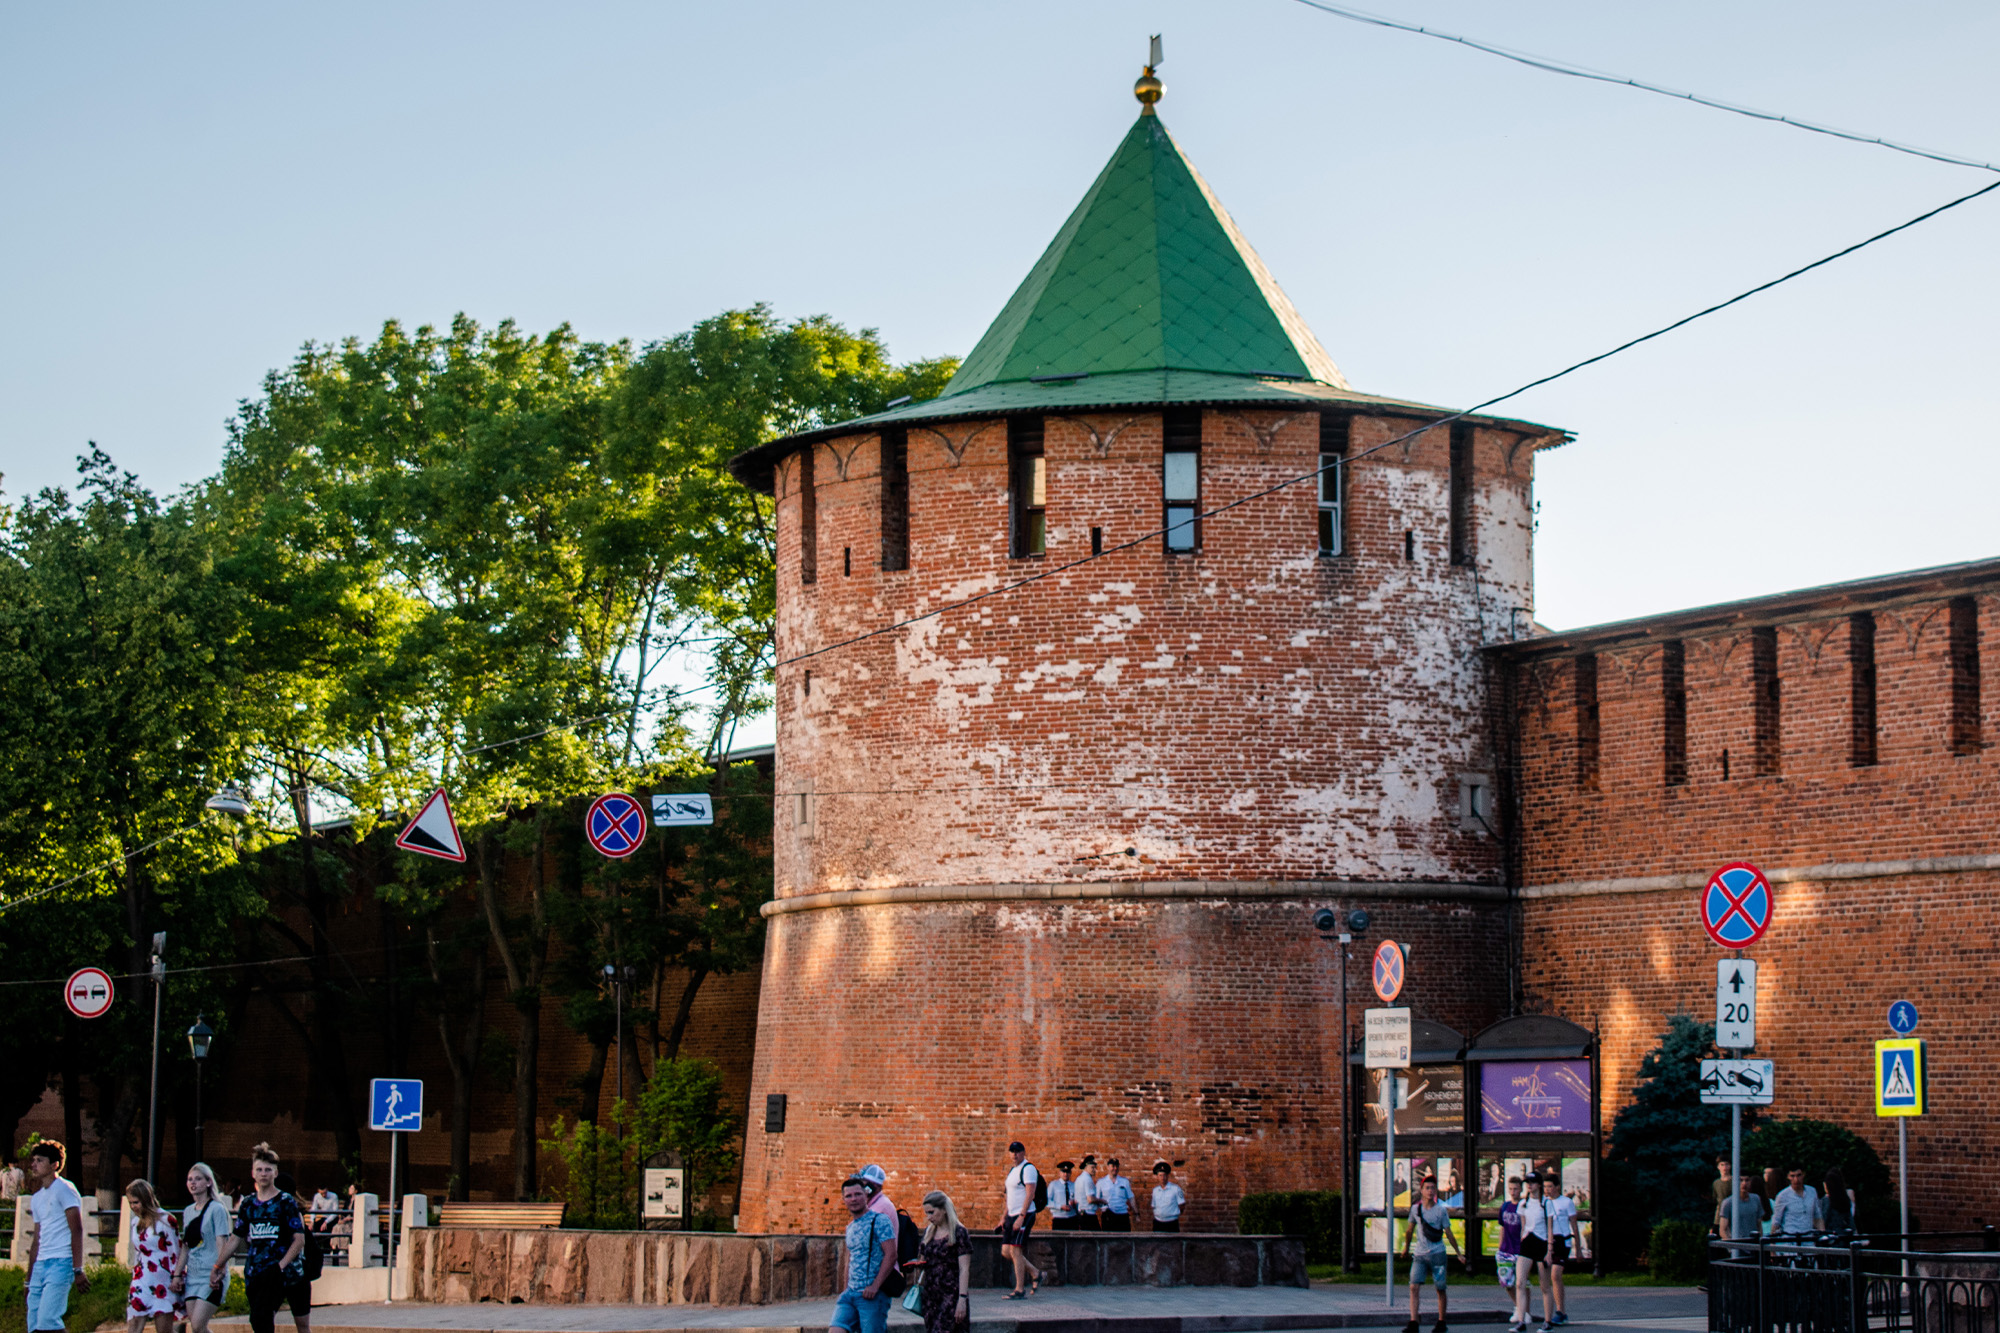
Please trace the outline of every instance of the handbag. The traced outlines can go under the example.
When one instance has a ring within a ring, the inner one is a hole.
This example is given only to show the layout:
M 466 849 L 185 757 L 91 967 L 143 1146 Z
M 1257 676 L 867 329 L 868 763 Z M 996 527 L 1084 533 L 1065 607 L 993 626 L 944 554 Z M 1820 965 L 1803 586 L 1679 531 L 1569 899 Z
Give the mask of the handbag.
M 902 1307 L 907 1311 L 915 1313 L 921 1311 L 923 1274 L 919 1273 L 917 1277 L 912 1280 L 901 1301 Z

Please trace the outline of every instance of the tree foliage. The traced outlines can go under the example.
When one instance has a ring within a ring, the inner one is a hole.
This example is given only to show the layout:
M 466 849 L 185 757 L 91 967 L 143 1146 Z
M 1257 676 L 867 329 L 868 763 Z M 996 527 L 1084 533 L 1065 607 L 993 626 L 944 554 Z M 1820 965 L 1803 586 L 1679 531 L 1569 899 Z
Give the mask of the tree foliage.
M 1699 1023 L 1685 1014 L 1673 1016 L 1657 1047 L 1643 1058 L 1630 1101 L 1619 1111 L 1613 1123 L 1608 1157 L 1629 1166 L 1634 1199 L 1645 1201 L 1648 1225 L 1673 1217 L 1706 1226 L 1712 1214 L 1715 1154 L 1729 1150 L 1731 1113 L 1728 1107 L 1702 1105 L 1699 1093 L 1699 1061 L 1712 1053 L 1713 1024 Z M 1753 1124 L 1752 1107 L 1743 1109 L 1746 1131 Z

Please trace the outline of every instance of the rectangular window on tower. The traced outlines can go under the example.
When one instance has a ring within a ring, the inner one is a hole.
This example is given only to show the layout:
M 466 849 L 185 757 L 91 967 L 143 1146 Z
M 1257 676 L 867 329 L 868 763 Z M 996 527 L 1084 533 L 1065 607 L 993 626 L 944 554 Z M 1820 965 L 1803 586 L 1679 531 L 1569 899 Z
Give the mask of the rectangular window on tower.
M 1473 562 L 1474 546 L 1472 487 L 1474 455 L 1474 431 L 1470 423 L 1458 422 L 1451 425 L 1449 448 L 1449 536 L 1450 564 L 1469 565 Z
M 1320 419 L 1318 495 L 1318 547 L 1320 556 L 1337 556 L 1344 552 L 1345 459 L 1348 449 L 1351 418 L 1344 414 L 1322 413 Z
M 815 446 L 807 445 L 798 451 L 799 464 L 798 475 L 799 497 L 798 503 L 801 583 L 815 584 L 817 576 L 816 546 L 817 542 L 815 471 L 814 467 Z
M 1682 640 L 1667 641 L 1662 647 L 1662 680 L 1664 783 L 1668 786 L 1684 785 L 1688 782 L 1686 662 L 1685 645 Z
M 1781 684 L 1779 676 L 1777 631 L 1775 626 L 1752 630 L 1752 658 L 1755 772 L 1759 777 L 1780 774 L 1782 757 L 1781 704 Z
M 1201 409 L 1167 409 L 1163 422 L 1163 486 L 1165 549 L 1171 553 L 1194 552 L 1201 546 L 1201 470 L 1200 465 Z
M 907 431 L 901 427 L 883 430 L 880 441 L 880 487 L 881 568 L 886 571 L 900 571 L 909 569 L 909 480 L 907 456 Z
M 1599 785 L 1601 732 L 1598 693 L 1598 657 L 1594 654 L 1586 654 L 1575 659 L 1575 715 L 1577 768 L 1576 773 L 1578 786 L 1587 790 L 1597 790 Z
M 1008 427 L 1011 480 L 1011 554 L 1016 558 L 1038 558 L 1044 554 L 1046 545 L 1046 465 L 1044 453 L 1044 423 L 1041 417 L 1009 418 Z
M 1980 754 L 1982 747 L 1981 718 L 1981 675 L 1977 602 L 1972 596 L 1954 597 L 1949 604 L 1949 641 L 1951 696 L 1950 749 L 1956 755 Z
M 1850 761 L 1853 766 L 1871 766 L 1877 763 L 1877 681 L 1875 639 L 1876 622 L 1872 612 L 1859 612 L 1850 616 L 1848 650 L 1850 670 L 1851 708 L 1851 746 Z

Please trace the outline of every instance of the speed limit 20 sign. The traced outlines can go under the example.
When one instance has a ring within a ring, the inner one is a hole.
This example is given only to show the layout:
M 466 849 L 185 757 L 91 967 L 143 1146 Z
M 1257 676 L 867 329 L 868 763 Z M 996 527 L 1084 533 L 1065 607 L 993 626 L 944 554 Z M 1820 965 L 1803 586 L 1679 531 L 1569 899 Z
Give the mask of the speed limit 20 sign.
M 116 995 L 111 977 L 100 968 L 90 967 L 78 970 L 65 982 L 64 999 L 69 1011 L 79 1018 L 96 1018 L 107 1012 Z
M 1756 993 L 1757 963 L 1746 959 L 1725 959 L 1718 962 L 1718 977 L 1716 997 L 1716 1022 L 1714 1044 L 1721 1049 L 1747 1050 L 1755 1047 Z

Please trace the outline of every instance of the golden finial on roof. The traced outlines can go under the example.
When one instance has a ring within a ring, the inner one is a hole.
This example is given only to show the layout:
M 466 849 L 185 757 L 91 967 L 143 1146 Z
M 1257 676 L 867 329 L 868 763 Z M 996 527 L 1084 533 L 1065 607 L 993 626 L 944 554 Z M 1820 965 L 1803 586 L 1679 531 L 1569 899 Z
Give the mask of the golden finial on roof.
M 1156 34 L 1151 37 L 1149 63 L 1145 65 L 1141 78 L 1134 84 L 1134 95 L 1142 104 L 1142 115 L 1154 115 L 1154 106 L 1163 96 L 1165 89 L 1164 84 L 1155 74 L 1156 67 L 1163 62 L 1161 36 Z

